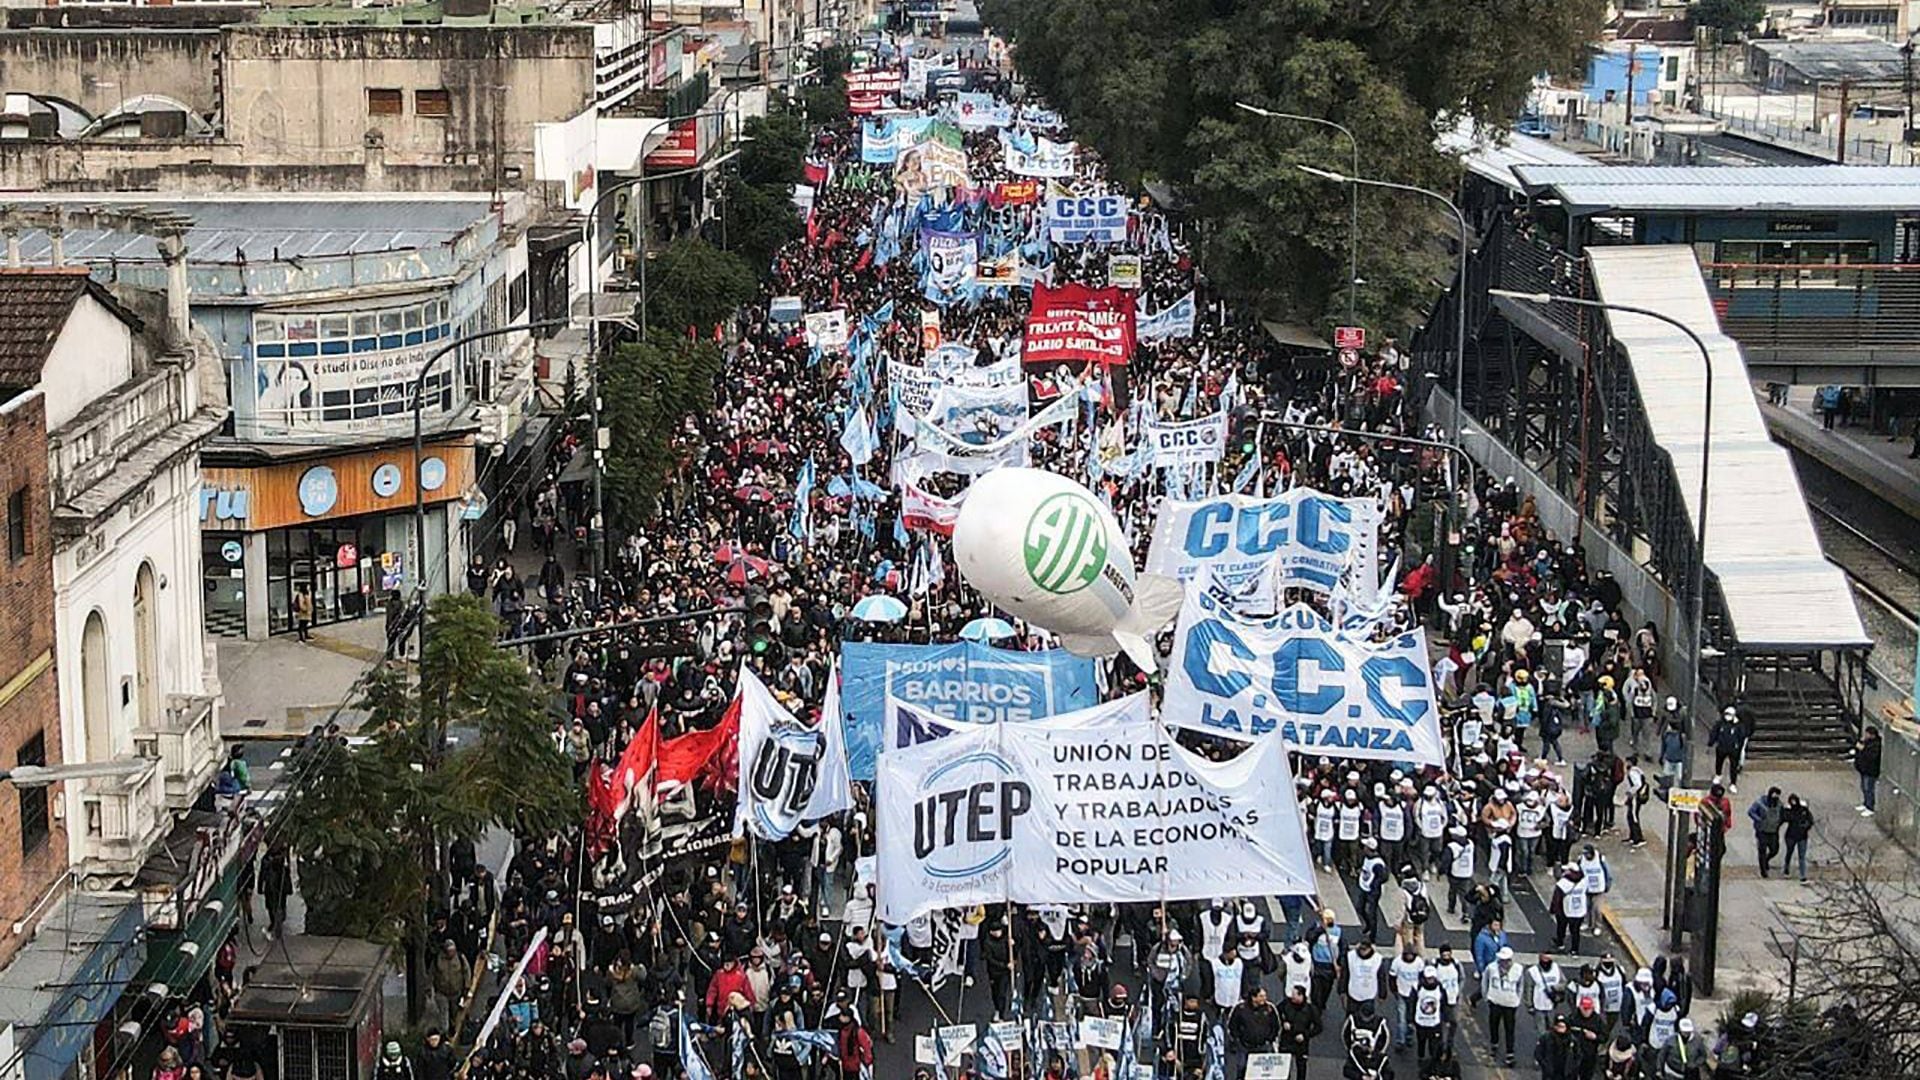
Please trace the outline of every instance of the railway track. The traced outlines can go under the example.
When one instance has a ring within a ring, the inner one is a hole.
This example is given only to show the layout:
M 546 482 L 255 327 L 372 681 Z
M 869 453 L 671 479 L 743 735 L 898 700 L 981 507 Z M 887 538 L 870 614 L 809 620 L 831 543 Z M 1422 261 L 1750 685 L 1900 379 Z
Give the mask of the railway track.
M 1896 616 L 1910 629 L 1920 622 L 1920 570 L 1911 559 L 1870 536 L 1815 499 L 1808 502 L 1815 513 L 1816 529 L 1828 560 L 1843 570 L 1859 591 Z

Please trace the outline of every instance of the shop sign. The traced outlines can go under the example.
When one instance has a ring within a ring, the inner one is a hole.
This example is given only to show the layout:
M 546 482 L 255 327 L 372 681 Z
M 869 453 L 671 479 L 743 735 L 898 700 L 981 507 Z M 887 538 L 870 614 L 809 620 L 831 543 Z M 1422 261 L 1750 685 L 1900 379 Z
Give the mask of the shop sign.
M 1337 350 L 1361 350 L 1365 348 L 1366 340 L 1366 331 L 1364 327 L 1350 326 L 1340 326 L 1335 328 L 1334 343 Z
M 298 483 L 297 494 L 303 512 L 311 517 L 321 516 L 332 510 L 338 500 L 339 488 L 336 475 L 331 467 L 321 465 L 310 468 L 303 473 Z
M 352 568 L 358 564 L 359 559 L 356 545 L 349 543 L 340 546 L 337 550 L 335 560 L 336 567 L 343 569 Z
M 222 557 L 227 563 L 236 564 L 243 562 L 244 552 L 243 544 L 236 540 L 228 540 L 222 544 L 220 549 Z
M 203 484 L 199 493 L 199 517 L 203 523 L 231 521 L 244 522 L 248 519 L 250 494 L 249 489 L 242 487 L 227 488 Z
M 386 463 L 376 467 L 371 476 L 371 486 L 376 495 L 384 499 L 393 497 L 399 490 L 402 482 L 402 474 L 398 464 Z
M 700 129 L 695 119 L 686 119 L 674 124 L 670 129 L 663 142 L 643 158 L 643 167 L 650 169 L 664 169 L 685 168 L 697 165 L 700 159 Z

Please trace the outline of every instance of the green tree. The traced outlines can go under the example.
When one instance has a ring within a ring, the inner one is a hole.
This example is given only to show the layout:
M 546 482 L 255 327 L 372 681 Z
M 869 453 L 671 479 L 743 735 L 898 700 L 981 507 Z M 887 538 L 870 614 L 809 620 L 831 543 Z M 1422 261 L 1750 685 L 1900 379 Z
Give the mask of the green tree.
M 1694 25 L 1715 31 L 1715 41 L 1721 41 L 1743 37 L 1752 30 L 1767 16 L 1766 0 L 1694 0 L 1689 6 L 1689 16 Z
M 404 665 L 387 663 L 370 676 L 358 707 L 367 713 L 364 744 L 323 749 L 299 776 L 300 796 L 289 803 L 285 828 L 301 865 L 300 882 L 309 932 L 359 937 L 412 948 L 424 945 L 428 904 L 432 901 L 428 863 L 454 838 L 477 839 L 489 829 L 515 827 L 545 833 L 580 821 L 582 802 L 569 765 L 550 741 L 545 694 L 519 656 L 496 645 L 501 627 L 481 598 L 460 594 L 437 597 L 427 611 L 426 646 L 416 679 Z M 461 735 L 456 746 L 446 744 L 453 729 Z
M 813 71 L 808 83 L 799 94 L 807 119 L 815 125 L 834 126 L 849 119 L 846 91 L 846 74 L 850 68 L 851 51 L 841 45 L 815 50 L 810 61 Z
M 1129 184 L 1153 178 L 1174 183 L 1209 225 L 1203 259 L 1210 278 L 1225 294 L 1291 320 L 1313 322 L 1343 312 L 1348 231 L 1346 190 L 1298 171 L 1299 163 L 1346 171 L 1351 154 L 1342 136 L 1315 124 L 1258 118 L 1234 108 L 1235 101 L 1339 122 L 1355 131 L 1366 175 L 1450 191 L 1458 170 L 1432 147 L 1435 130 L 1464 117 L 1498 129 L 1516 115 L 1536 72 L 1569 68 L 1601 27 L 1602 0 L 1474 0 L 1465 4 L 1352 4 L 1326 0 L 986 0 L 982 18 L 1014 36 L 1019 69 L 1027 85 L 1065 115 L 1079 139 L 1099 150 L 1115 175 Z M 1372 324 L 1396 328 L 1417 317 L 1432 297 L 1431 280 L 1449 275 L 1443 252 L 1430 241 L 1452 227 L 1417 198 L 1370 190 L 1362 192 L 1360 234 L 1361 313 Z
M 751 184 L 736 177 L 728 179 L 725 187 L 724 234 L 727 249 L 739 255 L 750 267 L 763 268 L 770 265 L 774 254 L 783 244 L 799 235 L 802 230 L 801 220 L 791 200 L 790 189 Z
M 698 237 L 681 237 L 651 255 L 647 300 L 647 315 L 650 333 L 684 336 L 690 327 L 705 335 L 754 295 L 758 283 L 754 267 L 738 255 L 715 246 Z
M 618 345 L 602 370 L 602 422 L 608 427 L 610 444 L 602 483 L 610 521 L 617 528 L 631 531 L 640 528 L 653 516 L 666 480 L 675 463 L 675 436 L 686 417 L 711 408 L 724 357 L 719 347 L 709 341 L 657 334 L 645 342 Z

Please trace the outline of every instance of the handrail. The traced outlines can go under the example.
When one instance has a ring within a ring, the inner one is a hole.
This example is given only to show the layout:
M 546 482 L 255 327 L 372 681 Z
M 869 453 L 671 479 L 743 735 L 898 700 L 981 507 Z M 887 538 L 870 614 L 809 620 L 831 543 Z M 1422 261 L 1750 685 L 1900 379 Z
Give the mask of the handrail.
M 1700 262 L 1702 269 L 1770 270 L 1789 271 L 1812 270 L 1840 270 L 1920 272 L 1920 263 L 1744 263 L 1716 262 Z

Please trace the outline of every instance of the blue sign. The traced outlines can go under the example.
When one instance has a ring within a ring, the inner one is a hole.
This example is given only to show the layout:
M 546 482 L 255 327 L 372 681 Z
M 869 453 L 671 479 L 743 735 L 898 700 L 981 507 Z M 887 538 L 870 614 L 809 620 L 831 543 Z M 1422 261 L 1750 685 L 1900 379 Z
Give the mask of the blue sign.
M 425 491 L 437 491 L 444 485 L 447 477 L 447 468 L 445 462 L 437 457 L 427 457 L 420 463 L 420 486 Z
M 890 696 L 944 716 L 976 723 L 1031 720 L 1096 705 L 1100 696 L 1093 661 L 1061 651 L 1027 652 L 998 649 L 970 642 L 922 646 L 850 642 L 842 643 L 842 702 L 851 778 L 872 781 L 881 742 L 886 698 Z
M 1048 199 L 1048 226 L 1050 239 L 1058 243 L 1079 243 L 1083 242 L 1120 243 L 1126 240 L 1128 216 L 1128 201 L 1120 195 L 1100 195 L 1096 196 L 1059 196 Z
M 329 512 L 335 506 L 338 496 L 338 483 L 335 473 L 330 467 L 322 465 L 312 467 L 302 474 L 297 487 L 297 494 L 304 513 L 311 517 L 321 516 Z
M 371 475 L 371 486 L 376 495 L 382 498 L 390 498 L 399 491 L 402 481 L 402 472 L 396 464 L 386 463 L 377 467 Z

